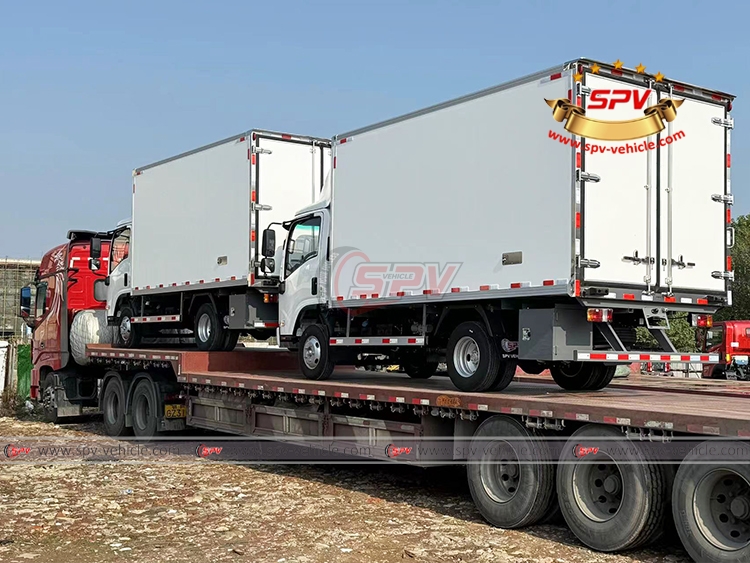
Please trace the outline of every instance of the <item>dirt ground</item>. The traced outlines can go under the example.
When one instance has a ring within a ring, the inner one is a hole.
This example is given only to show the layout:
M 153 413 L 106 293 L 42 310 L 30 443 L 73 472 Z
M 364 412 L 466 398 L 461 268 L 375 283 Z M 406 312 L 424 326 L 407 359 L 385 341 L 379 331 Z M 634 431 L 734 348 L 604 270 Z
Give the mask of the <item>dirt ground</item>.
M 255 466 L 214 464 L 197 458 L 182 464 L 132 464 L 83 461 L 65 464 L 23 465 L 3 456 L 0 462 L 0 561 L 82 563 L 112 560 L 190 562 L 214 561 L 291 563 L 336 562 L 348 563 L 403 562 L 536 562 L 549 563 L 600 562 L 689 562 L 676 540 L 667 540 L 652 549 L 618 555 L 597 554 L 583 547 L 563 525 L 540 525 L 524 531 L 504 531 L 485 524 L 474 507 L 461 468 L 420 469 L 406 466 L 286 465 Z M 83 437 L 104 432 L 96 420 L 63 426 L 0 417 L 0 447 L 19 436 Z

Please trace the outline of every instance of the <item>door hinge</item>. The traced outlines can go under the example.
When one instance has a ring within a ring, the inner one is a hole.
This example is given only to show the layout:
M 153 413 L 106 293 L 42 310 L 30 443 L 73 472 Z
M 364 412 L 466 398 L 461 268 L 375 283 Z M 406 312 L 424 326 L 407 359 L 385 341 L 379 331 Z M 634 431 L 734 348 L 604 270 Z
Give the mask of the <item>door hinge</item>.
M 715 117 L 711 119 L 712 124 L 724 127 L 728 129 L 733 129 L 733 117 L 723 118 Z
M 261 148 L 254 145 L 251 148 L 252 153 L 255 154 L 272 154 L 272 151 L 268 149 Z
M 251 210 L 254 211 L 268 211 L 272 210 L 272 206 L 255 203 L 251 203 Z
M 711 275 L 713 278 L 718 279 L 722 279 L 732 281 L 734 280 L 734 272 L 732 271 L 713 271 Z
M 716 202 L 723 203 L 730 205 L 733 205 L 734 199 L 732 194 L 713 194 L 711 197 L 712 201 Z
M 622 260 L 632 262 L 634 266 L 645 263 L 654 264 L 656 259 L 652 257 L 647 257 L 645 258 L 639 257 L 637 249 L 636 251 L 635 249 L 632 256 L 623 256 Z
M 579 171 L 579 175 L 578 180 L 580 181 L 596 183 L 602 179 L 598 175 L 582 171 Z
M 590 94 L 592 90 L 591 88 L 580 83 L 578 83 L 578 88 L 577 95 L 581 96 L 588 95 Z
M 584 268 L 599 268 L 601 264 L 598 260 L 590 259 L 579 258 L 579 267 Z

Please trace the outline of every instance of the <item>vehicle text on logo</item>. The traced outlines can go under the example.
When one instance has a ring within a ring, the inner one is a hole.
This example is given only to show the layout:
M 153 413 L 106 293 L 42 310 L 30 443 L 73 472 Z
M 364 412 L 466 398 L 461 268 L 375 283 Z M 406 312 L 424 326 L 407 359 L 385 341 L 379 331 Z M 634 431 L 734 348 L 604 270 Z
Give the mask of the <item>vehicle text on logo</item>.
M 643 110 L 645 107 L 651 92 L 650 90 L 640 91 L 636 89 L 598 89 L 592 91 L 587 104 L 586 109 L 614 109 L 619 104 L 632 104 L 635 110 Z

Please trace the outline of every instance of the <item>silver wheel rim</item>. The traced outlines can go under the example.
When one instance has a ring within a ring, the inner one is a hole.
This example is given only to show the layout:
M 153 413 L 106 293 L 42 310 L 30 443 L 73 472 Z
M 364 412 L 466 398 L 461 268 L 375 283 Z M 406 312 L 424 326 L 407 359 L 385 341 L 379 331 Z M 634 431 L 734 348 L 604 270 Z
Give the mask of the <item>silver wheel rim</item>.
M 457 372 L 461 377 L 466 378 L 472 377 L 476 372 L 479 367 L 480 359 L 480 351 L 477 343 L 472 336 L 463 336 L 457 343 L 454 349 L 453 358 L 453 364 Z
M 120 336 L 123 342 L 127 342 L 130 338 L 131 334 L 131 321 L 129 317 L 123 317 L 120 322 L 119 330 Z
M 487 495 L 494 501 L 498 503 L 506 503 L 513 499 L 518 489 L 521 478 L 520 464 L 516 453 L 511 444 L 505 441 L 491 442 L 487 447 L 488 451 L 483 454 L 480 466 L 480 480 Z
M 717 548 L 728 551 L 735 551 L 745 548 L 750 542 L 750 483 L 743 477 L 731 469 L 717 469 L 704 476 L 697 484 L 693 496 L 693 507 L 698 527 L 705 538 Z
M 207 313 L 203 313 L 200 317 L 198 321 L 197 328 L 198 338 L 203 342 L 209 342 L 211 335 L 211 321 L 210 317 Z
M 321 357 L 321 346 L 319 340 L 314 336 L 310 336 L 305 342 L 303 349 L 303 360 L 307 368 L 313 370 L 319 365 Z
M 611 519 L 619 512 L 624 496 L 624 480 L 618 464 L 609 456 L 601 452 L 597 454 L 589 454 L 586 460 L 576 465 L 573 471 L 573 488 L 575 501 L 582 513 L 591 520 L 597 522 L 605 522 Z

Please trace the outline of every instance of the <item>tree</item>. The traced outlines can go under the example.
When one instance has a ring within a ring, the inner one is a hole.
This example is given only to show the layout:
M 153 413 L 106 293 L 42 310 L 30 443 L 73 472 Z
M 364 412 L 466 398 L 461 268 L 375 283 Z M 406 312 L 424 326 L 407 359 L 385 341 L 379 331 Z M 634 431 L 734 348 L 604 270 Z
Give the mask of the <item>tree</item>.
M 716 320 L 745 320 L 750 319 L 750 214 L 736 217 L 732 224 L 735 230 L 735 237 L 734 246 L 731 251 L 733 268 L 735 279 L 731 285 L 732 289 L 732 306 L 720 310 L 715 316 Z

